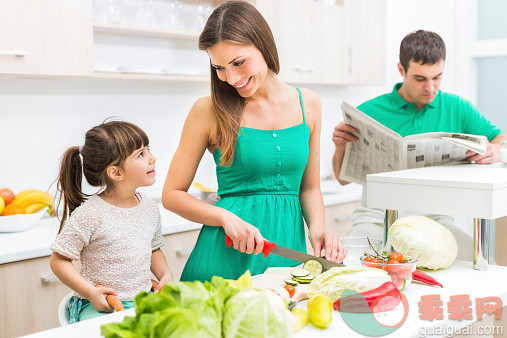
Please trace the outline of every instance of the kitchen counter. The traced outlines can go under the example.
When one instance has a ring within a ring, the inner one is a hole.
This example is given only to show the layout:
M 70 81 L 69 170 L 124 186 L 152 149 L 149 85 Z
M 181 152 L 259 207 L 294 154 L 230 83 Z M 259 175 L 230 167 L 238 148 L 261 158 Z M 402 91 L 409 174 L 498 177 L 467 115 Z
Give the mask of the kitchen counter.
M 445 270 L 428 273 L 443 284 L 444 288 L 437 288 L 415 283 L 410 284 L 403 293 L 407 297 L 409 310 L 405 321 L 398 330 L 386 335 L 390 337 L 417 337 L 424 336 L 423 332 L 428 333 L 442 331 L 435 336 L 444 336 L 476 321 L 476 298 L 495 296 L 500 298 L 504 305 L 507 301 L 507 267 L 492 265 L 488 271 L 479 271 L 471 269 L 471 263 L 462 261 L 455 261 L 452 266 Z M 135 316 L 135 308 L 124 311 L 111 314 L 83 322 L 40 332 L 29 336 L 35 338 L 52 337 L 100 337 L 100 325 L 115 322 L 121 322 L 126 315 Z M 333 310 L 333 320 L 327 329 L 318 329 L 310 323 L 297 333 L 295 337 L 366 337 L 352 329 L 345 323 L 339 312 Z M 473 319 L 463 321 L 450 319 L 446 303 L 455 295 L 470 295 Z M 439 295 L 443 303 L 442 308 L 443 319 L 430 321 L 420 319 L 418 302 L 422 301 L 420 297 L 429 295 Z M 404 313 L 401 303 L 395 310 L 376 314 L 375 316 L 378 322 L 394 325 L 402 318 Z M 476 329 L 493 325 L 492 315 L 485 315 L 482 322 L 476 324 Z M 306 302 L 302 302 L 297 306 L 306 307 Z
M 59 226 L 59 221 L 55 218 L 44 218 L 33 227 L 25 231 L 13 233 L 0 233 L 0 264 L 2 264 L 52 255 L 51 254 L 50 246 L 56 237 Z M 355 184 L 350 184 L 346 186 L 340 186 L 338 181 L 322 181 L 322 191 L 325 206 L 341 204 L 361 200 L 362 186 Z M 200 229 L 202 225 L 197 223 L 191 222 L 165 209 L 159 204 L 160 213 L 162 218 L 163 235 L 166 235 Z

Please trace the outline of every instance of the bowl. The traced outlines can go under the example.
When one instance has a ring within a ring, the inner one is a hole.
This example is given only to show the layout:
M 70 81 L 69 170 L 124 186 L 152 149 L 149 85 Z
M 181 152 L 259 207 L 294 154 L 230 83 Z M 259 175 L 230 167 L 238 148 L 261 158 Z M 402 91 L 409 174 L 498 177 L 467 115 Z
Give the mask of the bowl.
M 370 246 L 368 242 L 368 238 L 359 236 L 352 236 L 350 237 L 344 237 L 340 238 L 341 243 L 348 249 L 348 253 L 343 262 L 344 265 L 349 266 L 357 265 L 361 266 L 360 257 L 367 253 L 373 254 L 374 252 Z M 370 239 L 371 244 L 376 251 L 379 252 L 382 244 L 381 240 L 374 239 Z
M 404 261 L 401 263 L 394 263 L 388 264 L 387 262 L 383 262 L 379 263 L 366 261 L 364 260 L 366 256 L 361 256 L 360 259 L 363 266 L 368 267 L 375 268 L 379 268 L 385 270 L 389 275 L 394 284 L 399 288 L 397 289 L 404 290 L 412 281 L 412 274 L 415 270 L 417 265 L 418 259 L 412 256 L 404 255 Z
M 47 207 L 44 208 L 34 213 L 28 214 L 20 214 L 5 216 L 0 216 L 0 232 L 17 232 L 26 230 L 31 227 L 38 223 L 47 211 Z

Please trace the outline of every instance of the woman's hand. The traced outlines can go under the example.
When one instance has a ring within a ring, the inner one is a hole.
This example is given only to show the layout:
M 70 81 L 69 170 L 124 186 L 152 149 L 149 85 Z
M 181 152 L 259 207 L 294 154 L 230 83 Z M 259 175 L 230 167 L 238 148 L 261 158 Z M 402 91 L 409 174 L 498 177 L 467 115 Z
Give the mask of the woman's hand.
M 341 244 L 338 234 L 327 231 L 310 231 L 309 236 L 310 241 L 314 250 L 314 255 L 321 258 L 321 253 L 322 249 L 325 249 L 325 258 L 332 261 L 337 262 L 342 262 L 346 255 L 348 250 Z
M 114 311 L 113 307 L 108 304 L 106 297 L 108 295 L 117 295 L 114 289 L 107 287 L 98 285 L 98 286 L 91 288 L 86 298 L 87 298 L 95 309 L 99 312 L 106 312 L 110 313 Z
M 231 212 L 227 212 L 224 217 L 224 221 L 223 228 L 225 232 L 232 240 L 234 249 L 238 250 L 245 253 L 250 254 L 254 253 L 256 255 L 263 251 L 262 250 L 264 245 L 264 240 L 258 228 L 246 222 Z

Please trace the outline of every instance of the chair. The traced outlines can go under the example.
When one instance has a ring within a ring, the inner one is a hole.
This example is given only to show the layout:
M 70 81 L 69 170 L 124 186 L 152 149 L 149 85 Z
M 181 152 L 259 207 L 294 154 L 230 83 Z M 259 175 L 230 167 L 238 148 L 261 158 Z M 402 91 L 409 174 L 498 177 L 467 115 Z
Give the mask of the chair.
M 64 326 L 69 325 L 69 321 L 70 315 L 67 306 L 66 306 L 70 300 L 74 293 L 75 292 L 72 292 L 64 296 L 59 305 L 58 310 L 58 318 L 61 326 Z

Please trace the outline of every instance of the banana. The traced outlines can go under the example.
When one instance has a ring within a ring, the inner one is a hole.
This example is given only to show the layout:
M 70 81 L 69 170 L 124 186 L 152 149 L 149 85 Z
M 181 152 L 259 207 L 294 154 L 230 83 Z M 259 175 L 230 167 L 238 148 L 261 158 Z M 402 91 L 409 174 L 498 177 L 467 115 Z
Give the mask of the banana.
M 12 203 L 25 207 L 25 208 L 32 204 L 37 203 L 42 203 L 47 206 L 52 206 L 53 202 L 53 197 L 49 193 L 42 191 L 33 189 L 31 190 L 26 190 L 21 192 L 16 195 Z
M 37 212 L 42 209 L 46 207 L 47 205 L 43 203 L 34 203 L 25 207 L 26 212 L 29 214 Z

